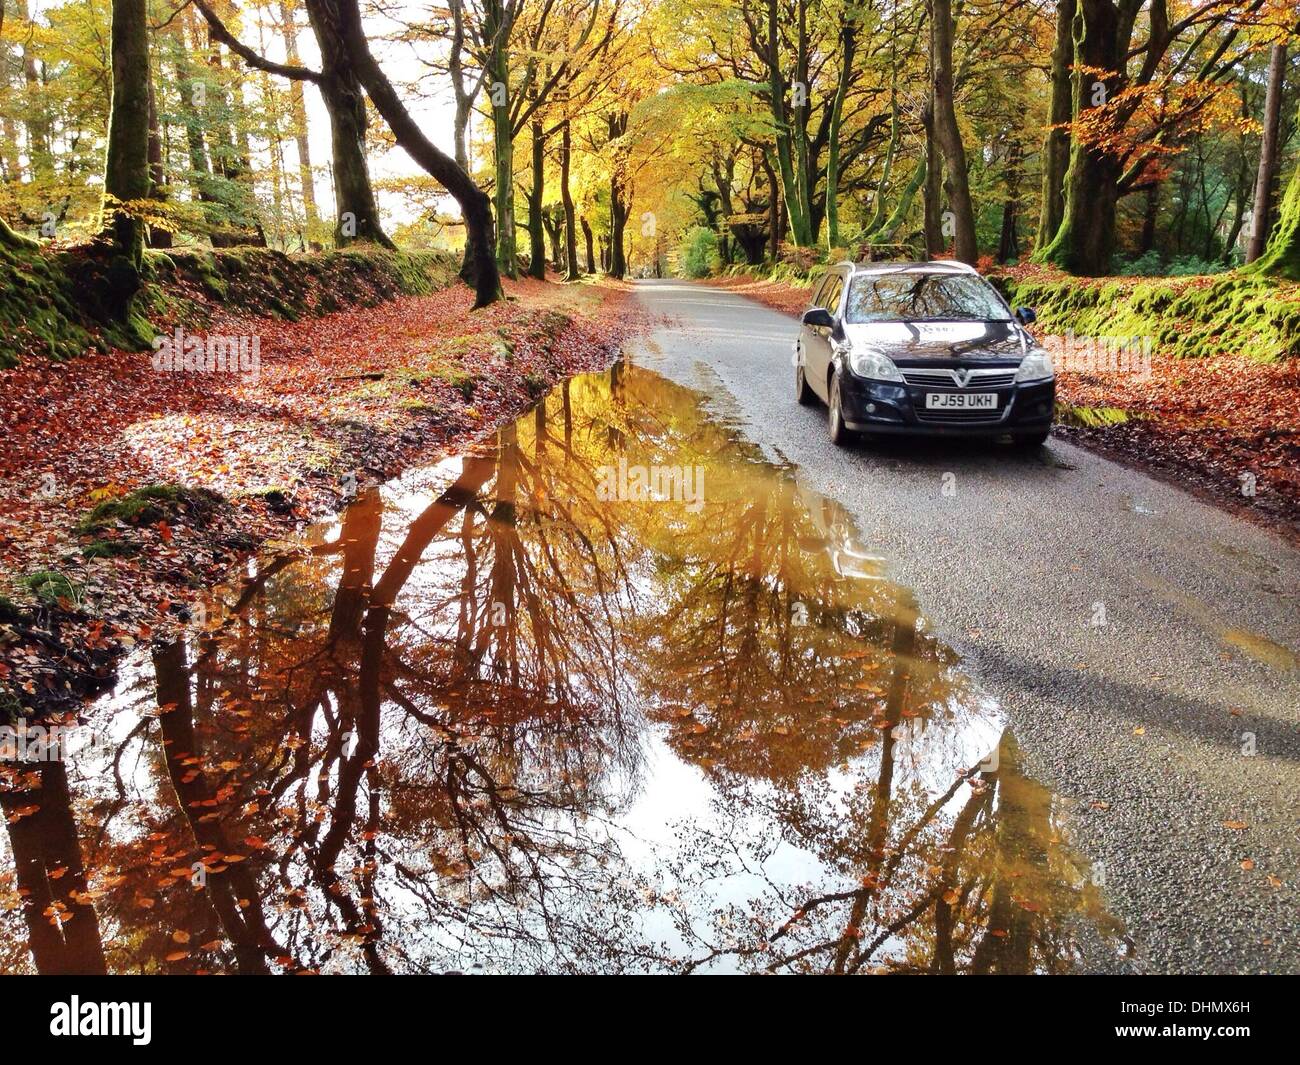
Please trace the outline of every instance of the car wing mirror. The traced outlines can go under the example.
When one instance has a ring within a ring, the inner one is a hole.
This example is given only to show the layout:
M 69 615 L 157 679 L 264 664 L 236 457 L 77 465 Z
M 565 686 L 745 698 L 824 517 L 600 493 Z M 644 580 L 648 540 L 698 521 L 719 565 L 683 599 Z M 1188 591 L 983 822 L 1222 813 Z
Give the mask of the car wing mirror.
M 815 307 L 806 311 L 802 317 L 803 324 L 807 326 L 830 329 L 834 327 L 834 319 L 830 312 L 821 307 Z
M 1027 307 L 1019 307 L 1014 311 L 1014 315 L 1019 322 L 1025 326 L 1035 322 L 1037 318 L 1035 311 L 1031 308 Z

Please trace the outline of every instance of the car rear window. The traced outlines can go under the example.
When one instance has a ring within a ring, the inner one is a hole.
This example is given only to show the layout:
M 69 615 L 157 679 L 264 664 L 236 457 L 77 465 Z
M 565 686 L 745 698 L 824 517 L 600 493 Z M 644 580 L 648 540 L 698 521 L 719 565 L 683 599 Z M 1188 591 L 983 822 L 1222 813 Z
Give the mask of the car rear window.
M 892 274 L 859 274 L 852 279 L 846 310 L 845 321 L 856 324 L 901 321 L 917 321 L 1010 320 L 1005 306 L 991 287 L 979 277 L 962 274 L 896 273 Z

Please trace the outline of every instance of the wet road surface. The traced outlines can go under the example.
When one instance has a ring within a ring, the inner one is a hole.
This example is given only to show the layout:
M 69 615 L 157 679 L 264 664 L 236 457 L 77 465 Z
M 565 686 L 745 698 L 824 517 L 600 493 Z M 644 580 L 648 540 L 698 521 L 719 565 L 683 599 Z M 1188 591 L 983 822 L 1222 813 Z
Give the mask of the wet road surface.
M 1062 797 L 1109 906 L 1139 945 L 1134 967 L 1149 971 L 1300 971 L 1300 555 L 1279 538 L 1162 483 L 1054 439 L 1040 455 L 1020 456 L 1001 446 L 894 444 L 840 452 L 827 441 L 824 408 L 802 409 L 793 403 L 792 320 L 736 295 L 680 282 L 647 282 L 638 287 L 641 300 L 665 322 L 632 351 L 636 362 L 710 393 L 713 407 L 775 460 L 796 465 L 800 484 L 843 503 L 865 542 L 887 561 L 890 578 L 912 589 L 934 632 L 964 657 L 963 667 L 998 702 L 1020 742 L 1024 766 Z

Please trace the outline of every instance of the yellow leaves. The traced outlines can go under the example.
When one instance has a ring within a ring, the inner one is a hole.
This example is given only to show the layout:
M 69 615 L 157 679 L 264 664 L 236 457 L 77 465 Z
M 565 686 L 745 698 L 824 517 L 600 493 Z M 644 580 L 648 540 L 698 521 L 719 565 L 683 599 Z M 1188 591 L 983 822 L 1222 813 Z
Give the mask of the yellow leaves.
M 1223 827 L 1235 831 L 1243 831 L 1249 827 L 1247 823 L 1239 820 L 1227 820 L 1222 822 Z

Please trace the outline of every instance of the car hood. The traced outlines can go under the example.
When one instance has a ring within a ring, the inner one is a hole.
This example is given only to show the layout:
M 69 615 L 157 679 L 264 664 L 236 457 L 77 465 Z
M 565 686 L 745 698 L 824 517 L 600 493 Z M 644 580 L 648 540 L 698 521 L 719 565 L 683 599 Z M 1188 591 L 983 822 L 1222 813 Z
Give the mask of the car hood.
M 845 336 L 853 345 L 877 350 L 897 361 L 912 359 L 1019 359 L 1029 350 L 1030 342 L 1023 330 L 1013 321 L 898 322 L 844 325 Z

